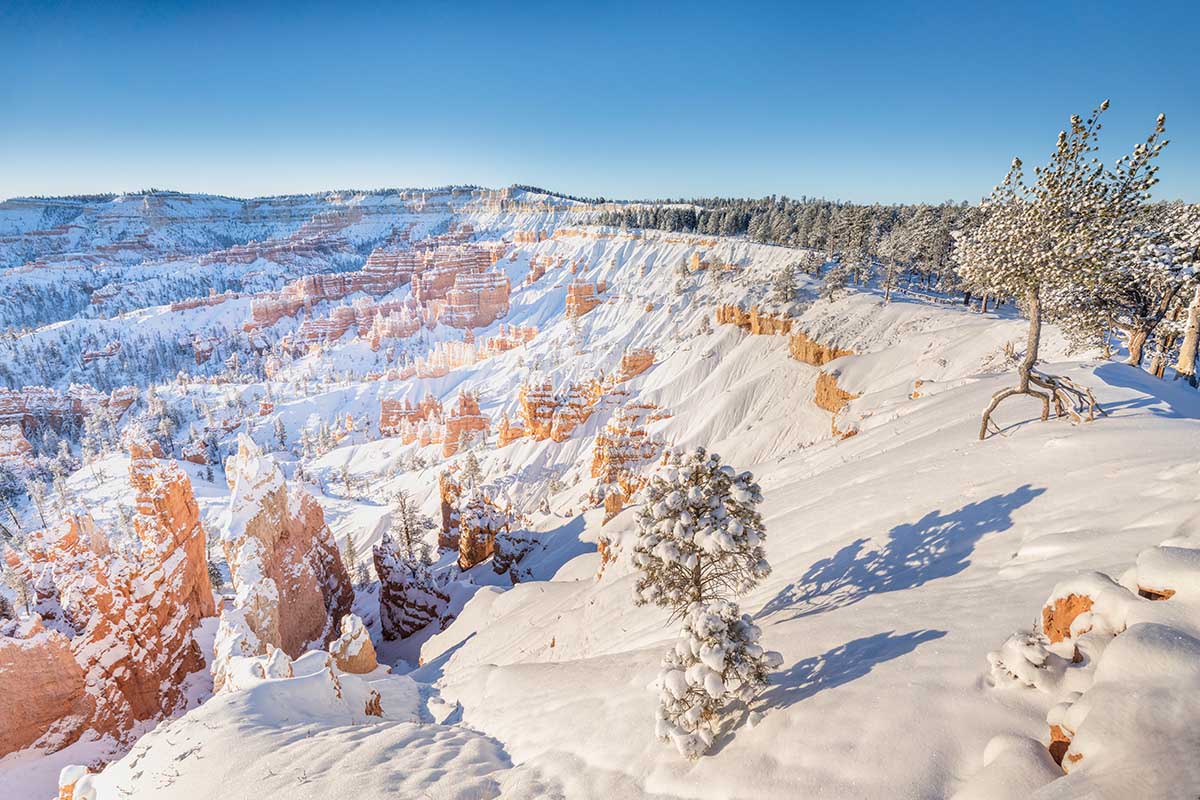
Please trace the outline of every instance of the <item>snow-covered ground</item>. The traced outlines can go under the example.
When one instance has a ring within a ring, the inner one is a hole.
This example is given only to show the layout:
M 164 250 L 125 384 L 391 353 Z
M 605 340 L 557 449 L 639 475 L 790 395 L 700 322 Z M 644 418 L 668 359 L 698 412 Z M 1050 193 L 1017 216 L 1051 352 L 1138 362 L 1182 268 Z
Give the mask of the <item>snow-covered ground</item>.
M 1008 309 L 985 315 L 899 296 L 888 306 L 874 290 L 852 291 L 835 302 L 815 300 L 815 281 L 804 279 L 790 312 L 813 340 L 856 352 L 823 367 L 848 391 L 862 395 L 837 415 L 838 438 L 829 413 L 812 402 L 819 369 L 790 358 L 785 336 L 755 336 L 712 320 L 718 304 L 764 302 L 772 275 L 798 256 L 794 251 L 741 241 L 649 236 L 563 237 L 519 247 L 501 263 L 515 287 L 507 323 L 540 326 L 527 346 L 432 379 L 364 381 L 377 356 L 351 337 L 284 366 L 269 386 L 276 410 L 242 426 L 266 444 L 279 417 L 289 436 L 284 469 L 304 468 L 341 546 L 352 536 L 361 553 L 380 540 L 392 491 L 404 487 L 432 514 L 437 508 L 438 445 L 420 449 L 429 466 L 409 468 L 417 447 L 364 430 L 310 460 L 296 452 L 301 428 L 348 413 L 377 423 L 380 399 L 435 395 L 448 405 L 460 389 L 478 392 L 484 414 L 518 416 L 518 386 L 545 379 L 557 386 L 611 373 L 628 347 L 654 348 L 655 366 L 628 383 L 629 399 L 654 403 L 671 414 L 649 428 L 673 447 L 705 446 L 761 484 L 771 576 L 739 601 L 784 663 L 757 702 L 735 710 L 709 756 L 690 762 L 654 739 L 655 675 L 679 628 L 662 609 L 633 605 L 635 506 L 603 525 L 603 510 L 588 508 L 592 444 L 616 406 L 604 404 L 564 442 L 522 440 L 500 449 L 493 438 L 473 451 L 487 480 L 528 517 L 539 543 L 523 564 L 531 578 L 514 585 L 482 563 L 456 582 L 451 625 L 378 648 L 394 671 L 366 677 L 381 697 L 384 716 L 366 718 L 332 698 L 316 660 L 297 662 L 296 677 L 222 694 L 152 731 L 95 779 L 97 797 L 453 797 L 574 798 L 945 797 L 970 786 L 996 736 L 1047 738 L 1046 716 L 1058 698 L 1034 691 L 992 686 L 986 654 L 1034 623 L 1056 583 L 1087 570 L 1122 575 L 1143 550 L 1171 538 L 1200 538 L 1200 394 L 1093 354 L 1070 354 L 1053 328 L 1044 342 L 1045 367 L 1091 387 L 1109 415 L 1091 423 L 1039 422 L 1033 400 L 1011 400 L 1000 409 L 1001 434 L 978 442 L 979 415 L 993 393 L 1013 381 L 1007 345 L 1023 348 L 1024 324 Z M 31 797 L 50 797 L 58 767 L 105 757 L 88 741 L 40 760 L 25 752 L 0 760 L 0 780 Z M 121 501 L 124 459 L 112 455 L 70 479 L 80 502 L 100 510 Z M 229 494 L 222 476 L 188 464 L 207 528 L 217 531 Z M 610 286 L 600 307 L 573 323 L 562 316 L 569 282 L 602 280 Z M 172 403 L 265 395 L 265 384 L 161 388 Z M 533 285 L 522 284 L 534 255 L 581 262 L 577 274 L 554 268 Z M 477 214 L 463 217 L 495 232 L 549 223 L 545 219 Z M 742 267 L 727 274 L 690 273 L 680 268 L 695 251 Z M 600 536 L 611 542 L 619 557 L 601 569 Z M 1123 797 L 1102 780 L 1088 787 L 1096 797 Z M 1200 794 L 1179 771 L 1180 798 Z M 162 324 L 152 309 L 129 324 Z M 324 382 L 322 369 L 356 374 Z M 1162 770 L 1179 749 L 1164 745 Z M 345 475 L 369 488 L 346 490 Z M 439 328 L 432 342 L 455 335 Z

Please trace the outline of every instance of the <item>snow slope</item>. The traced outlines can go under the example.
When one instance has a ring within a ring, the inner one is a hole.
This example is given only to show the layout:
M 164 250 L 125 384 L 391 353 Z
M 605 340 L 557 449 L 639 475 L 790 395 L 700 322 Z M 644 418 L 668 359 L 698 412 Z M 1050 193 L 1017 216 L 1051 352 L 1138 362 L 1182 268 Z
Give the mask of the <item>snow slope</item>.
M 317 672 L 219 696 L 149 734 L 95 779 L 97 796 L 196 797 L 250 795 L 612 798 L 947 797 L 964 788 L 994 798 L 972 780 L 989 761 L 998 785 L 1016 775 L 1026 795 L 1058 773 L 1027 771 L 1027 762 L 990 741 L 1046 741 L 1051 695 L 993 688 L 986 655 L 1034 620 L 1055 584 L 1092 569 L 1120 575 L 1144 549 L 1170 538 L 1200 536 L 1199 397 L 1194 391 L 1090 354 L 1071 354 L 1052 328 L 1043 344 L 1047 367 L 1092 387 L 1110 415 L 1087 425 L 1036 421 L 1037 405 L 1018 398 L 1001 407 L 1002 434 L 977 442 L 979 415 L 993 392 L 1011 383 L 1012 349 L 1023 346 L 1024 324 L 1007 308 L 985 315 L 899 296 L 888 306 L 869 288 L 832 302 L 814 300 L 816 282 L 805 278 L 790 313 L 812 340 L 855 352 L 819 368 L 792 359 L 784 336 L 757 336 L 712 322 L 717 305 L 763 303 L 773 274 L 797 254 L 751 242 L 593 230 L 594 236 L 565 235 L 519 246 L 501 263 L 515 286 L 507 323 L 540 326 L 531 344 L 436 378 L 366 381 L 378 356 L 351 337 L 284 366 L 270 384 L 275 410 L 240 426 L 261 442 L 270 441 L 276 417 L 284 421 L 291 451 L 278 454 L 288 472 L 304 467 L 341 544 L 352 534 L 361 551 L 379 539 L 389 493 L 403 487 L 434 513 L 440 448 L 403 445 L 369 427 L 310 460 L 294 449 L 300 428 L 347 413 L 377 421 L 380 399 L 435 396 L 448 404 L 461 388 L 478 393 L 484 414 L 517 416 L 520 383 L 547 380 L 556 386 L 611 373 L 628 347 L 654 348 L 655 364 L 628 383 L 629 397 L 670 411 L 649 430 L 676 447 L 704 446 L 754 475 L 762 487 L 771 576 L 739 602 L 785 662 L 753 706 L 737 709 L 710 755 L 692 764 L 654 738 L 654 676 L 678 629 L 661 609 L 634 606 L 630 549 L 636 506 L 603 525 L 603 511 L 588 507 L 592 444 L 616 406 L 604 404 L 564 442 L 520 440 L 500 450 L 493 442 L 474 450 L 488 482 L 525 515 L 538 543 L 524 563 L 531 578 L 514 585 L 484 563 L 454 579 L 453 623 L 378 649 L 396 674 L 370 676 L 386 716 L 369 719 L 320 702 L 321 692 L 303 683 Z M 249 403 L 266 392 L 265 384 L 162 387 L 176 404 L 235 395 Z M 558 215 L 473 213 L 464 216 L 491 233 L 577 222 Z M 831 414 L 812 402 L 821 368 L 858 397 L 837 415 L 837 428 L 857 435 L 834 437 Z M 562 315 L 570 282 L 607 280 L 602 305 L 573 323 Z M 222 483 L 189 468 L 209 525 L 226 501 Z M 1200 793 L 1164 746 L 1160 765 L 1183 797 Z M 722 275 L 681 269 L 694 252 L 742 267 Z M 580 263 L 523 284 L 534 256 Z M 415 355 L 458 334 L 439 328 L 404 344 Z M 114 494 L 81 474 L 73 478 L 94 503 Z M 1099 772 L 1088 788 L 1100 798 L 1123 795 Z M 11 757 L 0 762 L 0 778 L 31 763 Z M 368 485 L 361 493 L 343 488 L 344 473 Z M 618 557 L 601 569 L 600 538 Z M 429 466 L 406 467 L 418 450 Z M 437 569 L 455 573 L 446 555 Z M 119 458 L 103 471 L 120 474 Z

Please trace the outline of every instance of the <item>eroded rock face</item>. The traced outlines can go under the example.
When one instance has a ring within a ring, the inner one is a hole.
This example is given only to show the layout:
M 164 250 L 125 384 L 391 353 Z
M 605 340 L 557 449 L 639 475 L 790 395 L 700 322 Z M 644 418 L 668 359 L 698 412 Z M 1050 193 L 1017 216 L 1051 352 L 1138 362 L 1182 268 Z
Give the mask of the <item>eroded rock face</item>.
M 651 403 L 629 403 L 616 411 L 604 429 L 596 438 L 591 469 L 592 477 L 600 479 L 607 521 L 621 511 L 627 500 L 645 485 L 646 477 L 638 469 L 661 455 L 665 443 L 649 435 L 645 429 L 646 423 L 668 417 L 666 413 Z
M 445 420 L 443 437 L 443 456 L 448 458 L 456 454 L 464 437 L 469 438 L 490 432 L 490 419 L 480 411 L 478 397 L 461 391 Z
M 47 748 L 63 747 L 88 728 L 120 739 L 139 721 L 157 719 L 180 710 L 186 702 L 182 687 L 186 676 L 204 667 L 204 659 L 193 634 L 202 617 L 216 613 L 203 550 L 205 539 L 190 482 L 176 464 L 155 459 L 149 446 L 135 442 L 131 447 L 130 483 L 136 492 L 136 513 L 131 526 L 137 541 L 118 550 L 110 547 L 107 537 L 87 516 L 77 516 L 57 527 L 30 536 L 29 555 L 38 574 L 37 593 L 42 610 L 53 608 L 54 631 L 26 631 L 16 649 L 10 631 L 0 638 L 0 681 L 11 682 L 27 707 L 25 722 L 10 739 L 0 732 L 1 747 L 23 746 L 38 728 Z M 43 676 L 56 676 L 48 688 Z M 75 666 L 66 662 L 68 652 Z
M 573 283 L 569 286 L 565 304 L 565 314 L 567 318 L 578 318 L 588 313 L 603 302 L 599 295 L 604 293 L 607 288 L 606 282 L 600 281 L 595 284 L 584 282 Z
M 237 454 L 228 461 L 226 469 L 233 491 L 229 518 L 222 533 L 222 543 L 230 568 L 236 595 L 227 628 L 243 622 L 252 637 L 241 631 L 242 650 L 258 651 L 241 654 L 260 655 L 277 646 L 294 659 L 312 644 L 324 645 L 336 636 L 336 622 L 349 612 L 353 599 L 351 584 L 319 504 L 302 486 L 288 486 L 276 462 L 243 433 Z
M 1065 597 L 1058 598 L 1044 607 L 1042 611 L 1042 625 L 1043 631 L 1051 643 L 1057 643 L 1072 637 L 1071 628 L 1073 623 L 1078 616 L 1091 610 L 1094 600 L 1088 595 L 1071 594 Z
M 353 614 L 348 614 L 341 619 L 340 629 L 341 635 L 331 644 L 330 653 L 337 668 L 343 672 L 355 674 L 364 674 L 372 672 L 378 668 L 376 653 L 368 632 L 361 618 Z
M 32 466 L 31 458 L 33 451 L 32 446 L 25 436 L 20 426 L 15 425 L 0 425 L 0 463 L 19 472 L 23 472 Z
M 849 355 L 854 355 L 853 351 L 826 345 L 811 339 L 802 332 L 797 332 L 790 337 L 789 344 L 789 350 L 791 357 L 804 363 L 819 367 L 837 358 Z
M 765 335 L 790 334 L 792 327 L 792 320 L 786 317 L 760 312 L 757 306 L 753 307 L 748 311 L 734 305 L 722 305 L 717 308 L 716 317 L 717 324 L 733 324 L 754 335 Z
M 386 533 L 382 542 L 373 548 L 373 559 L 380 582 L 380 618 L 382 635 L 387 641 L 406 638 L 438 619 L 445 619 L 449 598 L 434 581 L 428 570 L 415 560 L 402 558 L 393 539 Z
M 501 507 L 482 489 L 476 488 L 469 491 L 463 498 L 458 512 L 459 567 L 465 571 L 492 556 L 497 535 L 508 532 L 512 526 L 513 520 L 510 510 Z
M 0 728 L 0 755 L 25 748 L 40 740 L 49 749 L 57 749 L 76 740 L 84 729 L 84 722 L 94 715 L 94 700 L 86 691 L 84 671 L 75 658 L 69 637 L 57 631 L 45 628 L 36 615 L 22 620 L 0 624 L 0 718 L 5 722 Z

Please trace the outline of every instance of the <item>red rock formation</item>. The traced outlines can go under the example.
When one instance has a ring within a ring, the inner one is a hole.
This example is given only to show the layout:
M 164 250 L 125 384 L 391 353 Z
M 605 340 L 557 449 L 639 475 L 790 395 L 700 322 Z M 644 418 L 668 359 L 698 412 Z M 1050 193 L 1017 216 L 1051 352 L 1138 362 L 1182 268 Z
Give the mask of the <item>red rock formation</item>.
M 182 689 L 185 677 L 203 667 L 205 661 L 192 634 L 202 617 L 215 613 L 204 553 L 204 536 L 190 482 L 177 465 L 156 460 L 147 445 L 131 444 L 130 484 L 136 491 L 136 513 L 131 528 L 141 545 L 135 556 L 111 550 L 105 537 L 87 517 L 76 517 L 58 528 L 31 536 L 29 553 L 34 563 L 53 569 L 53 591 L 67 600 L 59 628 L 71 634 L 68 646 L 76 667 L 69 667 L 62 656 L 68 637 L 43 639 L 30 660 L 15 655 L 0 675 L 33 691 L 47 669 L 64 681 L 49 697 L 25 694 L 25 702 L 61 715 L 41 732 L 52 734 L 43 744 L 51 749 L 63 746 L 87 728 L 122 738 L 139 721 L 159 718 L 181 709 L 185 700 Z M 21 729 L 22 740 L 46 723 L 44 712 L 35 710 L 39 720 Z M 85 692 L 76 692 L 81 677 Z M 10 643 L 0 640 L 0 651 Z
M 408 398 L 402 401 L 385 399 L 381 401 L 381 410 L 379 428 L 382 435 L 389 436 L 400 435 L 404 432 L 406 423 L 412 426 L 419 422 L 434 419 L 439 419 L 442 415 L 442 406 L 432 394 L 427 393 L 424 399 L 415 407 Z
M 24 471 L 32 466 L 31 458 L 33 451 L 32 446 L 26 438 L 20 426 L 16 425 L 0 425 L 0 463 L 12 469 L 19 471 Z
M 253 638 L 248 655 L 263 655 L 275 646 L 295 658 L 311 644 L 323 645 L 336 636 L 336 623 L 350 611 L 353 595 L 349 579 L 319 503 L 300 485 L 289 487 L 273 458 L 265 453 L 245 434 L 238 435 L 239 451 L 227 464 L 226 470 L 232 490 L 230 520 L 222 534 L 222 543 L 232 574 L 232 583 L 237 592 L 236 608 Z M 233 626 L 241 621 L 232 616 L 227 620 L 223 611 L 222 625 Z
M 558 400 L 555 396 L 552 384 L 546 382 L 539 385 L 523 384 L 519 391 L 519 401 L 524 433 L 538 442 L 550 437 L 554 414 L 558 407 Z
M 849 355 L 854 355 L 854 351 L 828 346 L 810 339 L 802 332 L 798 332 L 792 335 L 789 341 L 789 351 L 793 359 L 815 366 L 822 366 L 834 359 Z
M 592 495 L 593 502 L 600 502 L 601 494 L 606 513 L 605 521 L 616 515 L 630 498 L 646 484 L 646 477 L 638 473 L 638 469 L 659 456 L 665 446 L 664 442 L 648 435 L 644 427 L 648 422 L 669 417 L 667 413 L 650 403 L 630 403 L 616 411 L 604 429 L 597 437 L 593 452 L 591 476 L 599 479 L 598 491 Z
M 91 719 L 95 709 L 93 698 L 85 691 L 85 672 L 74 656 L 71 639 L 60 632 L 45 628 L 37 616 L 0 623 L 0 718 L 5 722 L 0 727 L 0 756 L 38 743 L 54 751 L 72 742 L 84 731 L 83 721 Z
M 792 320 L 786 317 L 760 312 L 757 306 L 751 308 L 748 312 L 735 305 L 722 305 L 717 308 L 716 317 L 717 324 L 733 324 L 754 335 L 763 335 L 790 334 L 792 327 Z
M 444 422 L 443 445 L 443 456 L 448 458 L 456 454 L 464 436 L 469 437 L 490 431 L 490 419 L 480 411 L 477 397 L 460 391 L 455 403 Z
M 439 474 L 439 494 L 442 523 L 438 539 L 438 548 L 458 550 L 459 546 L 458 513 L 458 504 L 463 492 L 463 488 L 453 475 L 457 467 L 453 466 Z
M 594 381 L 590 383 L 572 383 L 560 401 L 553 418 L 550 431 L 550 438 L 556 442 L 564 442 L 569 438 L 577 426 L 587 421 L 602 395 L 601 385 Z
M 569 285 L 565 305 L 565 314 L 568 319 L 580 317 L 591 311 L 602 302 L 598 295 L 603 293 L 607 288 L 604 282 L 594 284 L 583 282 L 576 282 Z
M 458 530 L 459 552 L 458 565 L 460 569 L 468 569 L 487 559 L 493 554 L 496 536 L 509 531 L 514 521 L 510 509 L 502 508 L 480 487 L 469 491 L 462 499 L 458 512 Z
M 361 618 L 354 614 L 348 614 L 341 618 L 340 629 L 340 636 L 332 642 L 329 652 L 338 669 L 343 672 L 354 674 L 367 674 L 378 668 L 376 651 Z
M 1046 605 L 1042 611 L 1043 631 L 1051 643 L 1057 643 L 1071 637 L 1071 625 L 1079 615 L 1090 611 L 1093 605 L 1093 599 L 1087 595 L 1071 594 Z
M 0 425 L 18 424 L 27 430 L 36 427 L 43 419 L 56 429 L 69 419 L 76 425 L 81 425 L 85 417 L 100 407 L 107 407 L 117 418 L 137 399 L 137 389 L 133 387 L 123 387 L 116 389 L 108 396 L 87 385 L 72 384 L 64 394 L 46 386 L 27 386 L 19 390 L 0 388 Z
M 619 364 L 618 369 L 614 377 L 614 382 L 623 382 L 629 380 L 646 371 L 653 363 L 655 354 L 653 350 L 642 348 L 633 348 L 624 353 Z
M 837 379 L 834 374 L 822 371 L 818 374 L 814 396 L 814 403 L 819 407 L 835 415 L 839 412 L 852 400 L 856 399 L 859 395 L 845 391 L 838 386 Z
M 508 416 L 506 412 L 502 412 L 497 429 L 498 438 L 497 447 L 504 447 L 525 436 L 527 433 L 519 421 L 514 425 Z
M 179 312 L 197 308 L 214 306 L 243 296 L 238 293 L 229 291 L 219 294 L 211 287 L 208 295 L 204 297 L 192 298 L 172 303 L 169 307 L 171 312 Z
M 479 274 L 460 274 L 456 276 L 452 289 L 446 293 L 446 304 L 439 320 L 448 326 L 460 328 L 485 327 L 508 313 L 510 286 L 508 276 L 498 271 Z
M 111 358 L 119 354 L 121 350 L 121 341 L 111 341 L 103 350 L 85 351 L 81 354 L 81 362 L 85 366 L 95 361 Z

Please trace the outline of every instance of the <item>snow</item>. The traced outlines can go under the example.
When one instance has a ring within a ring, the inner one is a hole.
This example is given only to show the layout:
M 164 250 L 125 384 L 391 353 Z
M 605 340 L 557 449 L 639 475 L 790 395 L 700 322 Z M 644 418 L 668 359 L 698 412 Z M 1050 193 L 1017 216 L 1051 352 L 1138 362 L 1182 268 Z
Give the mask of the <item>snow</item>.
M 437 379 L 361 381 L 376 356 L 350 338 L 287 365 L 271 382 L 275 413 L 247 419 L 238 431 L 265 445 L 275 418 L 283 419 L 292 446 L 310 416 L 363 415 L 377 421 L 380 398 L 453 397 L 460 388 L 478 390 L 483 414 L 516 416 L 519 383 L 544 377 L 556 386 L 612 372 L 627 347 L 654 347 L 655 366 L 628 383 L 629 399 L 654 403 L 672 414 L 646 427 L 674 448 L 706 447 L 762 487 L 763 548 L 772 570 L 737 603 L 781 662 L 758 698 L 734 707 L 705 756 L 693 762 L 655 740 L 656 679 L 680 629 L 665 609 L 633 604 L 638 505 L 608 520 L 587 505 L 593 440 L 617 406 L 604 404 L 565 443 L 523 441 L 475 450 L 490 488 L 524 514 L 535 542 L 516 585 L 485 563 L 461 575 L 448 556 L 434 566 L 449 582 L 451 624 L 376 647 L 393 672 L 360 680 L 380 695 L 385 717 L 372 718 L 329 695 L 330 676 L 316 652 L 292 662 L 293 678 L 278 661 L 148 734 L 94 780 L 100 799 L 132 789 L 153 797 L 261 796 L 664 797 L 947 797 L 969 798 L 1195 796 L 1196 706 L 1197 590 L 1199 397 L 1194 391 L 1089 353 L 1072 354 L 1052 327 L 1042 347 L 1047 369 L 1092 387 L 1111 415 L 1086 425 L 1037 421 L 1036 403 L 1013 400 L 999 410 L 1002 434 L 977 442 L 979 415 L 992 394 L 1013 381 L 1006 345 L 1023 346 L 1024 324 L 1007 308 L 986 315 L 897 295 L 888 306 L 874 290 L 853 291 L 835 302 L 813 300 L 817 282 L 802 277 L 797 325 L 815 340 L 856 352 L 824 367 L 856 398 L 838 418 L 859 434 L 839 441 L 812 397 L 820 369 L 789 358 L 785 336 L 751 336 L 730 326 L 701 327 L 721 302 L 757 303 L 795 251 L 732 239 L 701 246 L 696 237 L 562 237 L 515 248 L 517 259 L 500 261 L 515 286 L 507 323 L 540 325 L 534 342 Z M 284 475 L 302 467 L 340 545 L 352 534 L 361 554 L 383 537 L 390 494 L 402 487 L 431 515 L 437 514 L 437 447 L 421 451 L 434 466 L 404 467 L 418 448 L 371 432 L 357 432 L 318 458 L 276 452 Z M 679 698 L 694 684 L 713 697 L 729 649 L 711 644 L 695 650 L 696 667 L 664 672 L 662 687 Z M 1066 644 L 1051 645 L 1041 636 L 1041 608 L 1072 593 L 1094 598 Z M 105 458 L 103 481 L 78 472 L 68 483 L 86 505 L 110 508 L 118 502 L 127 459 Z M 480 211 L 461 213 L 485 234 L 577 223 L 565 214 Z M 220 530 L 231 497 L 223 477 L 186 464 L 209 532 Z M 609 280 L 605 302 L 573 325 L 561 316 L 567 283 Z M 1046 751 L 1050 719 L 1071 725 L 1084 760 L 1066 776 Z M 745 267 L 718 281 L 674 270 L 698 249 Z M 261 395 L 265 384 L 164 390 L 172 403 Z M 553 268 L 534 285 L 523 285 L 532 255 L 585 260 L 575 276 Z M 113 756 L 95 742 L 44 758 L 53 769 Z M 0 760 L 0 781 L 31 770 L 29 753 Z M 171 331 L 193 325 L 150 309 L 141 313 Z M 232 301 L 217 307 L 232 326 L 246 314 Z M 1138 587 L 1176 591 L 1164 602 L 1137 596 Z M 618 554 L 600 573 L 599 539 Z M 366 489 L 345 491 L 339 476 L 343 468 Z M 415 349 L 458 335 L 439 329 Z M 347 382 L 321 376 L 340 369 L 355 372 Z M 12 784 L 47 797 L 53 786 Z

